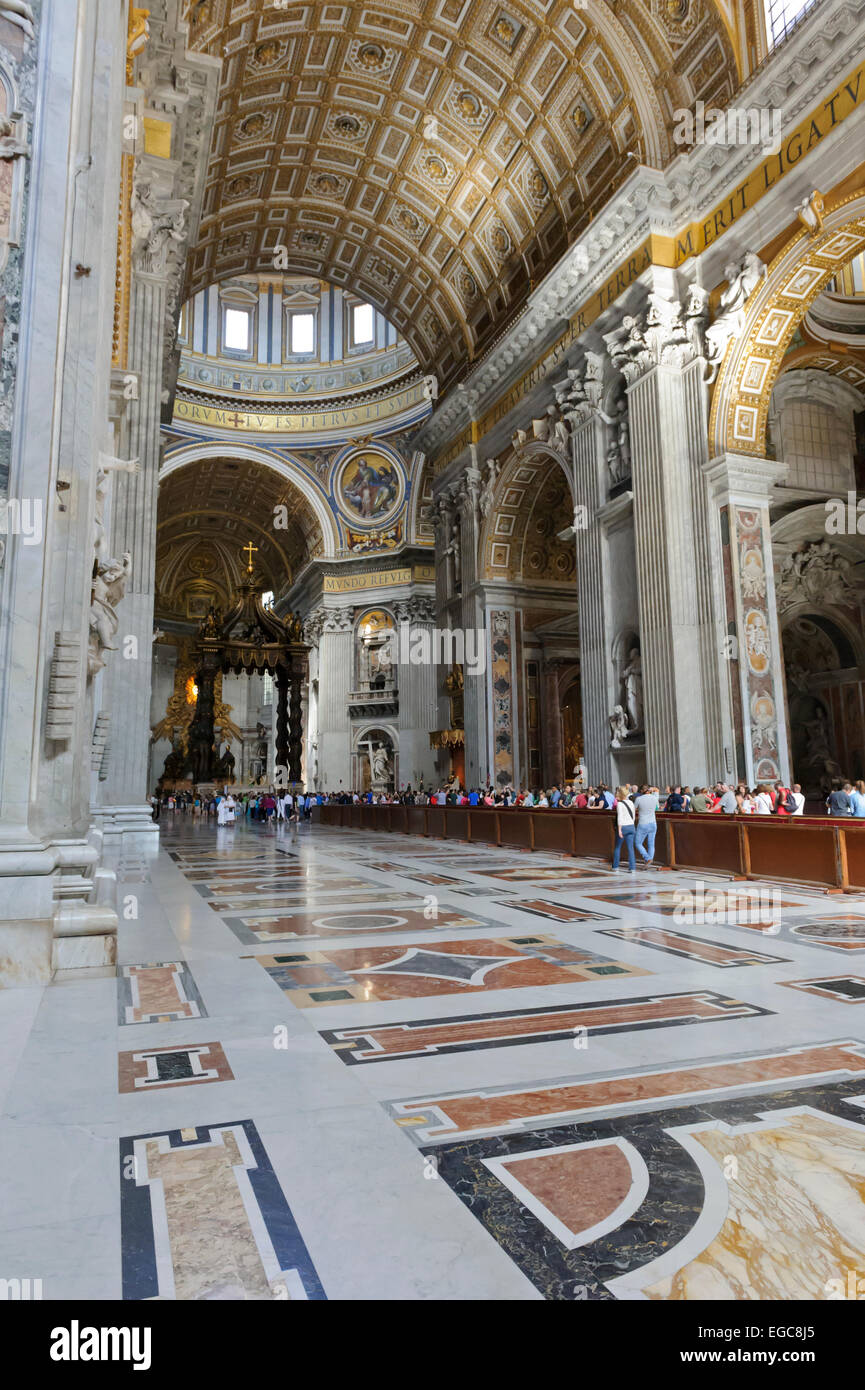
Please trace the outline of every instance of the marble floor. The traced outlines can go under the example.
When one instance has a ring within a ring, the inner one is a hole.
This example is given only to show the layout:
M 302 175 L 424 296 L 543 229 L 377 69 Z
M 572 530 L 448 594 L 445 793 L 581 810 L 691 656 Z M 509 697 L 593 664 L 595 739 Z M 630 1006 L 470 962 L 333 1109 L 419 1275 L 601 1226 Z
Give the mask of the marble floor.
M 746 900 L 728 880 L 648 869 L 613 872 L 601 862 L 334 829 L 243 824 L 222 830 L 180 815 L 163 819 L 159 854 L 120 861 L 122 911 L 117 972 L 70 972 L 47 987 L 0 993 L 0 1277 L 41 1279 L 44 1299 L 778 1300 L 847 1297 L 865 1267 L 865 901 L 784 884 L 749 885 Z

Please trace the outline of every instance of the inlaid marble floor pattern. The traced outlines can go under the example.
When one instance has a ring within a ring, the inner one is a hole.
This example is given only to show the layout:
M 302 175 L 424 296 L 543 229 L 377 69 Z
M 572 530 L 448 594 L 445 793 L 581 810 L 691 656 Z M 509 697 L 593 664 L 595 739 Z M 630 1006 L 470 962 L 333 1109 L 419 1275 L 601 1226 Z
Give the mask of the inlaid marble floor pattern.
M 131 852 L 118 862 L 123 906 L 116 971 L 68 972 L 48 987 L 0 993 L 0 1185 L 0 1277 L 41 1278 L 45 1299 L 617 1300 L 634 1299 L 821 1300 L 865 1260 L 865 897 L 836 898 L 791 883 L 741 886 L 708 874 L 616 871 L 599 861 L 308 826 L 215 826 L 178 816 L 163 819 L 159 853 Z M 748 886 L 752 900 L 728 896 Z

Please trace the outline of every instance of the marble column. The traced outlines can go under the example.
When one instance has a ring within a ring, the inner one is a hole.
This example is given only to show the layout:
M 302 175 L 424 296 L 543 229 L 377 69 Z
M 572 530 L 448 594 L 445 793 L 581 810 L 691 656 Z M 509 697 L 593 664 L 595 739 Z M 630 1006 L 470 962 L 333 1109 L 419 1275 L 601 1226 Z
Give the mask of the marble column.
M 580 652 L 581 694 L 583 714 L 584 755 L 590 783 L 602 782 L 610 786 L 613 779 L 610 751 L 611 667 L 612 636 L 608 613 L 611 584 L 604 527 L 596 519 L 606 501 L 606 429 L 595 408 L 589 405 L 571 414 L 575 513 L 578 508 L 586 509 L 576 517 L 587 524 L 575 527 L 577 594 Z
M 140 247 L 133 264 L 129 338 L 129 366 L 138 376 L 138 396 L 129 402 L 121 438 L 127 458 L 138 460 L 139 473 L 113 475 L 110 536 L 112 554 L 132 554 L 132 573 L 127 588 L 119 635 L 120 646 L 105 675 L 106 701 L 112 715 L 114 755 L 97 814 L 106 835 L 123 835 L 125 844 L 144 844 L 158 837 L 159 827 L 150 818 L 147 781 L 154 597 L 154 569 L 158 477 L 161 458 L 160 412 L 163 381 L 163 353 L 168 287 L 174 269 L 163 249 L 151 252 L 145 244 Z
M 715 572 L 722 578 L 726 619 L 724 639 L 718 646 L 716 658 L 729 703 L 735 750 L 735 765 L 728 774 L 745 780 L 750 787 L 760 782 L 789 781 L 792 776 L 785 711 L 785 679 L 774 580 L 769 504 L 772 488 L 785 477 L 789 465 L 760 457 L 727 453 L 703 465 L 713 509 Z
M 541 671 L 542 685 L 541 729 L 543 782 L 545 787 L 562 786 L 572 773 L 570 768 L 565 774 L 562 741 L 561 712 L 559 704 L 559 662 L 547 660 L 543 662 Z
M 16 196 L 22 198 L 22 240 L 9 249 L 3 289 L 8 296 L 11 276 L 18 276 L 13 299 L 7 298 L 7 335 L 13 381 L 3 384 L 3 492 L 31 506 L 42 522 L 39 535 L 9 534 L 0 559 L 0 741 L 0 987 L 46 982 L 55 968 L 110 965 L 114 958 L 117 920 L 113 875 L 98 868 L 101 847 L 90 821 L 91 748 L 97 708 L 87 665 L 94 546 L 94 508 L 98 453 L 108 442 L 120 136 L 95 141 L 95 131 L 119 131 L 124 88 L 125 26 L 122 8 L 103 0 L 86 5 L 43 4 L 36 17 L 35 38 L 22 37 L 17 77 L 21 85 L 21 122 L 27 126 L 29 149 Z
M 453 493 L 459 519 L 461 591 L 452 610 L 452 620 L 462 632 L 464 645 L 470 632 L 477 651 L 485 653 L 486 645 L 482 608 L 477 586 L 481 524 L 480 495 L 482 476 L 478 463 L 476 446 L 471 445 L 471 462 Z M 464 662 L 465 783 L 467 787 L 485 785 L 490 773 L 487 734 L 487 674 L 485 661 L 483 670 L 472 669 Z
M 399 696 L 398 726 L 400 733 L 400 781 L 415 786 L 436 781 L 436 756 L 429 743 L 429 734 L 437 728 L 437 670 L 432 639 L 435 619 L 433 596 L 413 595 L 410 599 L 394 604 L 394 613 L 397 624 L 400 662 L 396 672 Z M 409 658 L 413 649 L 420 652 L 430 652 L 430 660 L 415 662 Z
M 352 777 L 350 721 L 348 711 L 348 694 L 352 687 L 354 664 L 353 640 L 354 608 L 326 608 L 319 645 L 319 707 L 320 781 L 323 789 L 330 791 L 351 790 Z

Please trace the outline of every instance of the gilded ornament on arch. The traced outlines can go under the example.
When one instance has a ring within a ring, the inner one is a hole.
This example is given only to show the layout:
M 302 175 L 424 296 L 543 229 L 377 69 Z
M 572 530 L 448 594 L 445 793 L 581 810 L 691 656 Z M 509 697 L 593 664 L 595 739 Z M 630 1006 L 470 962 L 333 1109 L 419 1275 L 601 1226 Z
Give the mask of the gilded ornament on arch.
M 284 55 L 288 46 L 274 37 L 260 43 L 256 46 L 250 58 L 250 66 L 267 69 L 276 66 Z
M 256 188 L 257 182 L 256 178 L 248 174 L 236 176 L 228 181 L 225 187 L 225 196 L 232 200 L 250 196 Z
M 260 137 L 271 130 L 273 123 L 273 113 L 255 112 L 244 117 L 237 122 L 234 129 L 235 137 L 242 140 L 252 140 Z
M 513 53 L 524 31 L 524 26 L 509 12 L 500 8 L 495 12 L 487 31 L 487 35 L 509 55 Z
M 328 199 L 334 199 L 343 200 L 348 186 L 348 181 L 342 176 L 329 171 L 310 173 L 307 183 L 307 192 Z

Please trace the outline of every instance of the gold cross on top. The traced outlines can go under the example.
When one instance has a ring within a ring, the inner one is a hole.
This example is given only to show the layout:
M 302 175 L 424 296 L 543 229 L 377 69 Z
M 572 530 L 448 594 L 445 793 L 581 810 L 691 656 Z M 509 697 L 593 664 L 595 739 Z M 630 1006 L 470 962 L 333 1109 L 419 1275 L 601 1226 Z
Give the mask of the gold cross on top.
M 246 546 L 242 548 L 243 553 L 248 553 L 248 572 L 252 572 L 253 569 L 252 558 L 253 553 L 257 553 L 258 547 L 253 546 L 250 541 Z

